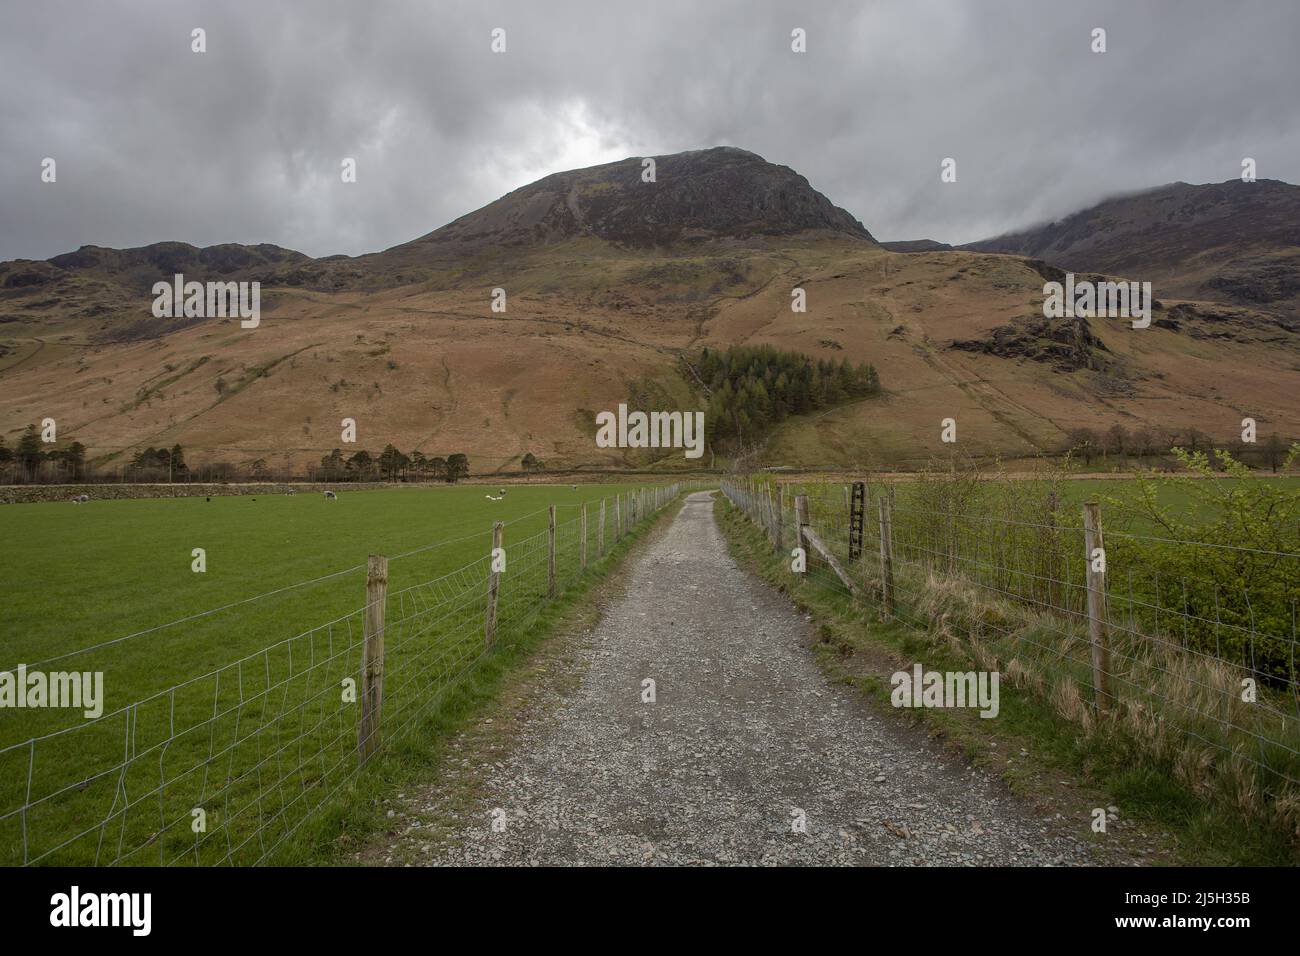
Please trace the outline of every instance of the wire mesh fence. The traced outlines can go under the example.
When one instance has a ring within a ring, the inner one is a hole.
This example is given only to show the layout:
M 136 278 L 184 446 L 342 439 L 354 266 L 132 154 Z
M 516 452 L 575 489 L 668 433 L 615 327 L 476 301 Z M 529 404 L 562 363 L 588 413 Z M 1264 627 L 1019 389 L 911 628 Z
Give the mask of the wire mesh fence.
M 1195 788 L 1224 785 L 1236 802 L 1259 809 L 1279 808 L 1300 824 L 1300 673 L 1297 669 L 1297 606 L 1300 602 L 1300 555 L 1260 534 L 1260 548 L 1213 540 L 1173 539 L 1158 529 L 1107 530 L 1098 504 L 1067 503 L 1059 484 L 929 479 L 904 483 L 862 482 L 860 507 L 854 508 L 853 483 L 779 487 L 769 480 L 739 478 L 723 482 L 723 491 L 765 534 L 790 567 L 792 549 L 802 544 L 808 557 L 804 581 L 851 597 L 883 619 L 908 626 L 1051 701 L 1057 711 L 1090 729 L 1119 726 Z
M 551 507 L 549 529 L 514 540 L 501 522 L 502 554 L 491 553 L 478 533 L 443 545 L 482 554 L 451 571 L 391 592 L 386 587 L 387 558 L 372 558 L 363 590 L 355 567 L 317 580 L 356 592 L 356 606 L 342 615 L 91 719 L 45 732 L 0 748 L 0 864 L 251 865 L 266 862 L 358 775 L 373 752 L 409 736 L 449 690 L 495 647 L 525 633 L 545 607 L 578 582 L 621 538 L 699 482 L 680 482 L 631 491 L 600 502 L 566 507 L 563 521 Z M 431 552 L 424 547 L 399 558 Z

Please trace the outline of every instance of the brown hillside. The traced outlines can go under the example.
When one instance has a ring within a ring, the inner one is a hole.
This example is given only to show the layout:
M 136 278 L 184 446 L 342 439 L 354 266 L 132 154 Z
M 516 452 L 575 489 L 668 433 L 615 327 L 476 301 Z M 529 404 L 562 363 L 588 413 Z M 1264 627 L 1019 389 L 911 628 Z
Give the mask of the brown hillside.
M 1270 309 L 1163 298 L 1154 328 L 1133 331 L 1125 320 L 1093 320 L 1055 327 L 1040 318 L 1045 265 L 1020 258 L 964 251 L 900 254 L 882 250 L 862 227 L 793 173 L 735 149 L 659 158 L 657 193 L 641 193 L 639 159 L 546 178 L 419 240 L 373 256 L 313 260 L 265 245 L 234 255 L 182 247 L 187 279 L 264 276 L 262 324 L 245 331 L 232 319 L 156 320 L 149 315 L 149 268 L 167 276 L 175 261 L 156 263 L 140 250 L 99 250 L 82 260 L 0 265 L 0 431 L 11 445 L 26 424 L 54 416 L 62 441 L 79 440 L 110 467 L 141 446 L 183 444 L 191 461 L 308 465 L 338 446 L 341 418 L 357 419 L 360 446 L 376 452 L 386 443 L 428 454 L 468 453 L 474 473 L 516 469 L 529 451 L 552 467 L 640 464 L 639 454 L 595 448 L 593 414 L 626 401 L 659 408 L 703 407 L 680 361 L 702 348 L 763 342 L 821 357 L 875 363 L 885 395 L 781 425 L 763 455 L 772 464 L 881 466 L 940 454 L 939 420 L 955 417 L 962 450 L 1013 456 L 1055 449 L 1073 426 L 1190 426 L 1226 439 L 1247 414 L 1287 436 L 1300 420 L 1300 331 Z M 491 312 L 492 288 L 507 289 L 508 312 Z M 809 311 L 792 313 L 790 291 L 805 288 Z M 9 282 L 33 271 L 48 275 L 44 282 Z

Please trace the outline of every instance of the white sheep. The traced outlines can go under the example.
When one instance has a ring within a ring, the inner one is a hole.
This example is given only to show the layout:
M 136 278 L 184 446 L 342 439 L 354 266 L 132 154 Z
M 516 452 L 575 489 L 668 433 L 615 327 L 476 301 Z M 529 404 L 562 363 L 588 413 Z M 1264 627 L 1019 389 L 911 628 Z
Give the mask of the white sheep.
M 327 489 L 324 493 L 325 500 L 337 500 L 337 494 L 333 491 Z

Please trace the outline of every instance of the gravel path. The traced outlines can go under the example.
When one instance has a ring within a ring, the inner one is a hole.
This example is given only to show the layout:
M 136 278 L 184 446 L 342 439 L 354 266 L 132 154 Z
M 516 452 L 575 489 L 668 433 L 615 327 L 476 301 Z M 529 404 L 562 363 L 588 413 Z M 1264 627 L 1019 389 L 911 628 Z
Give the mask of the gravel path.
M 422 862 L 434 864 L 665 864 L 1074 865 L 1096 862 L 1091 847 L 1023 807 L 999 782 L 943 753 L 920 730 L 892 714 L 875 714 L 852 690 L 828 685 L 808 648 L 812 624 L 784 598 L 735 565 L 713 520 L 711 497 L 691 495 L 673 522 L 630 559 L 625 592 L 609 607 L 581 653 L 587 668 L 575 690 L 555 708 L 524 719 L 502 759 L 483 768 L 476 802 L 452 809 L 450 838 L 425 847 Z M 656 701 L 643 703 L 642 681 L 655 680 Z M 795 831 L 801 813 L 806 832 Z

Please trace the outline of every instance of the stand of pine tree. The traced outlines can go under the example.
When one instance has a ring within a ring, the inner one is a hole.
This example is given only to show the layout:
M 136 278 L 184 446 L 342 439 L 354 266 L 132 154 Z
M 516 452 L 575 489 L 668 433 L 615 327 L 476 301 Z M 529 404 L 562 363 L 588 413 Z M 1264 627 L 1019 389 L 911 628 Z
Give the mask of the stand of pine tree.
M 705 424 L 711 441 L 721 448 L 738 447 L 753 443 L 788 416 L 805 414 L 880 393 L 880 383 L 874 366 L 867 364 L 852 365 L 846 361 L 816 360 L 801 353 L 779 350 L 771 346 L 735 346 L 722 351 L 703 350 L 696 366 L 697 376 L 710 395 Z

